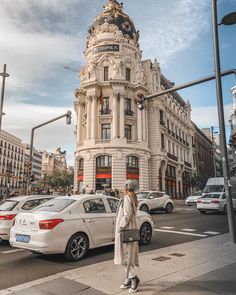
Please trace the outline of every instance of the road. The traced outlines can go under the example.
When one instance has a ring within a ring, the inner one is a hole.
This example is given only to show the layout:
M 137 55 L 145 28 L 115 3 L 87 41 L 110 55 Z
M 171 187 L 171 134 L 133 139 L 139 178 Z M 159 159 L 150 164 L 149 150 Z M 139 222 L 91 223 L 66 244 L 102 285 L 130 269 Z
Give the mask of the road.
M 48 256 L 36 255 L 24 250 L 11 248 L 8 243 L 2 242 L 0 245 L 0 290 L 13 286 L 71 269 L 112 259 L 113 257 L 113 246 L 105 247 L 98 249 L 91 250 L 85 259 L 79 262 L 71 263 L 64 261 L 62 255 L 52 255 Z M 172 214 L 160 213 L 152 213 L 156 231 L 152 242 L 149 246 L 141 247 L 140 251 L 147 251 L 196 240 L 197 239 L 207 238 L 219 234 L 228 233 L 227 216 L 219 214 L 213 213 L 202 215 L 193 207 L 177 206 Z

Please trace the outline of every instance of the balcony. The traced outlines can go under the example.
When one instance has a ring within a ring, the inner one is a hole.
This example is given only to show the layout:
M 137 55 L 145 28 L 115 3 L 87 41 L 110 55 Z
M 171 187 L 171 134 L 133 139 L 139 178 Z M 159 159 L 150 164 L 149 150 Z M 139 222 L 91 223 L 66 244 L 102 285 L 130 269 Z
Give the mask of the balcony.
M 111 139 L 98 139 L 97 141 L 96 139 L 96 144 L 106 144 L 111 142 Z
M 168 127 L 168 133 L 171 134 L 171 131 Z
M 124 114 L 128 116 L 133 116 L 134 114 L 135 113 L 131 110 L 127 109 L 128 110 L 124 110 Z
M 165 121 L 164 120 L 160 120 L 160 125 L 166 128 Z
M 167 157 L 175 161 L 178 161 L 178 157 L 172 154 L 171 155 L 168 151 L 167 156 Z
M 172 131 L 171 133 L 173 137 L 175 137 L 175 133 Z
M 111 109 L 107 108 L 102 108 L 100 111 L 101 115 L 107 115 L 111 114 Z
M 190 169 L 192 167 L 191 163 L 189 163 L 185 161 L 184 162 L 185 166 L 189 167 Z

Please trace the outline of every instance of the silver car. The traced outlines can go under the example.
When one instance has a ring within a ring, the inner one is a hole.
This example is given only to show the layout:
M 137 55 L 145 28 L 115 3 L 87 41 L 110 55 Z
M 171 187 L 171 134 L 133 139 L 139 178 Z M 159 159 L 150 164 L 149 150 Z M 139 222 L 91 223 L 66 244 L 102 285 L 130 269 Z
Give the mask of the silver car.
M 203 214 L 207 212 L 208 211 L 213 211 L 227 213 L 227 206 L 226 197 L 224 192 L 215 192 L 206 194 L 199 199 L 197 201 L 197 209 Z M 233 200 L 233 207 L 235 211 L 236 209 L 236 200 L 235 195 L 232 200 Z

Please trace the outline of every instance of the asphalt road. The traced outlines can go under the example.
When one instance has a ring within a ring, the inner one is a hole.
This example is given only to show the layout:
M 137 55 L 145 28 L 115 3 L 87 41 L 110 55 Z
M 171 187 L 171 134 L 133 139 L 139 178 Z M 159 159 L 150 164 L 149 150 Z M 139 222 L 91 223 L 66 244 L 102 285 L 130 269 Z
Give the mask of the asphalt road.
M 49 255 L 51 256 L 36 255 L 24 250 L 11 248 L 8 243 L 2 242 L 0 245 L 0 290 L 30 281 L 75 268 L 108 260 L 113 258 L 113 246 L 105 247 L 89 251 L 88 256 L 81 261 L 73 263 L 65 262 L 62 255 Z M 219 234 L 228 233 L 227 216 L 219 214 L 213 213 L 202 215 L 193 207 L 177 206 L 172 214 L 160 213 L 152 213 L 156 231 L 152 242 L 149 246 L 141 247 L 140 251 L 148 251 L 153 249 L 157 249 L 173 245 L 210 237 Z

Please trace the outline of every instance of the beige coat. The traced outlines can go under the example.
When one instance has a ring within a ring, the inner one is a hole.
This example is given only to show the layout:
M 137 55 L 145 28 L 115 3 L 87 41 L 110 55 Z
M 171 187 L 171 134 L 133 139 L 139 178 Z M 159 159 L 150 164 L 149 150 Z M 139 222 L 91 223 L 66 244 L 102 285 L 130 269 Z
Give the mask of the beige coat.
M 121 228 L 133 229 L 136 228 L 136 216 L 137 210 L 135 206 L 128 195 L 125 195 L 124 199 L 121 199 L 118 210 L 117 215 L 116 221 L 115 238 L 115 244 L 114 263 L 119 265 L 130 266 L 139 266 L 139 247 L 138 242 L 122 243 L 121 236 L 120 232 Z

